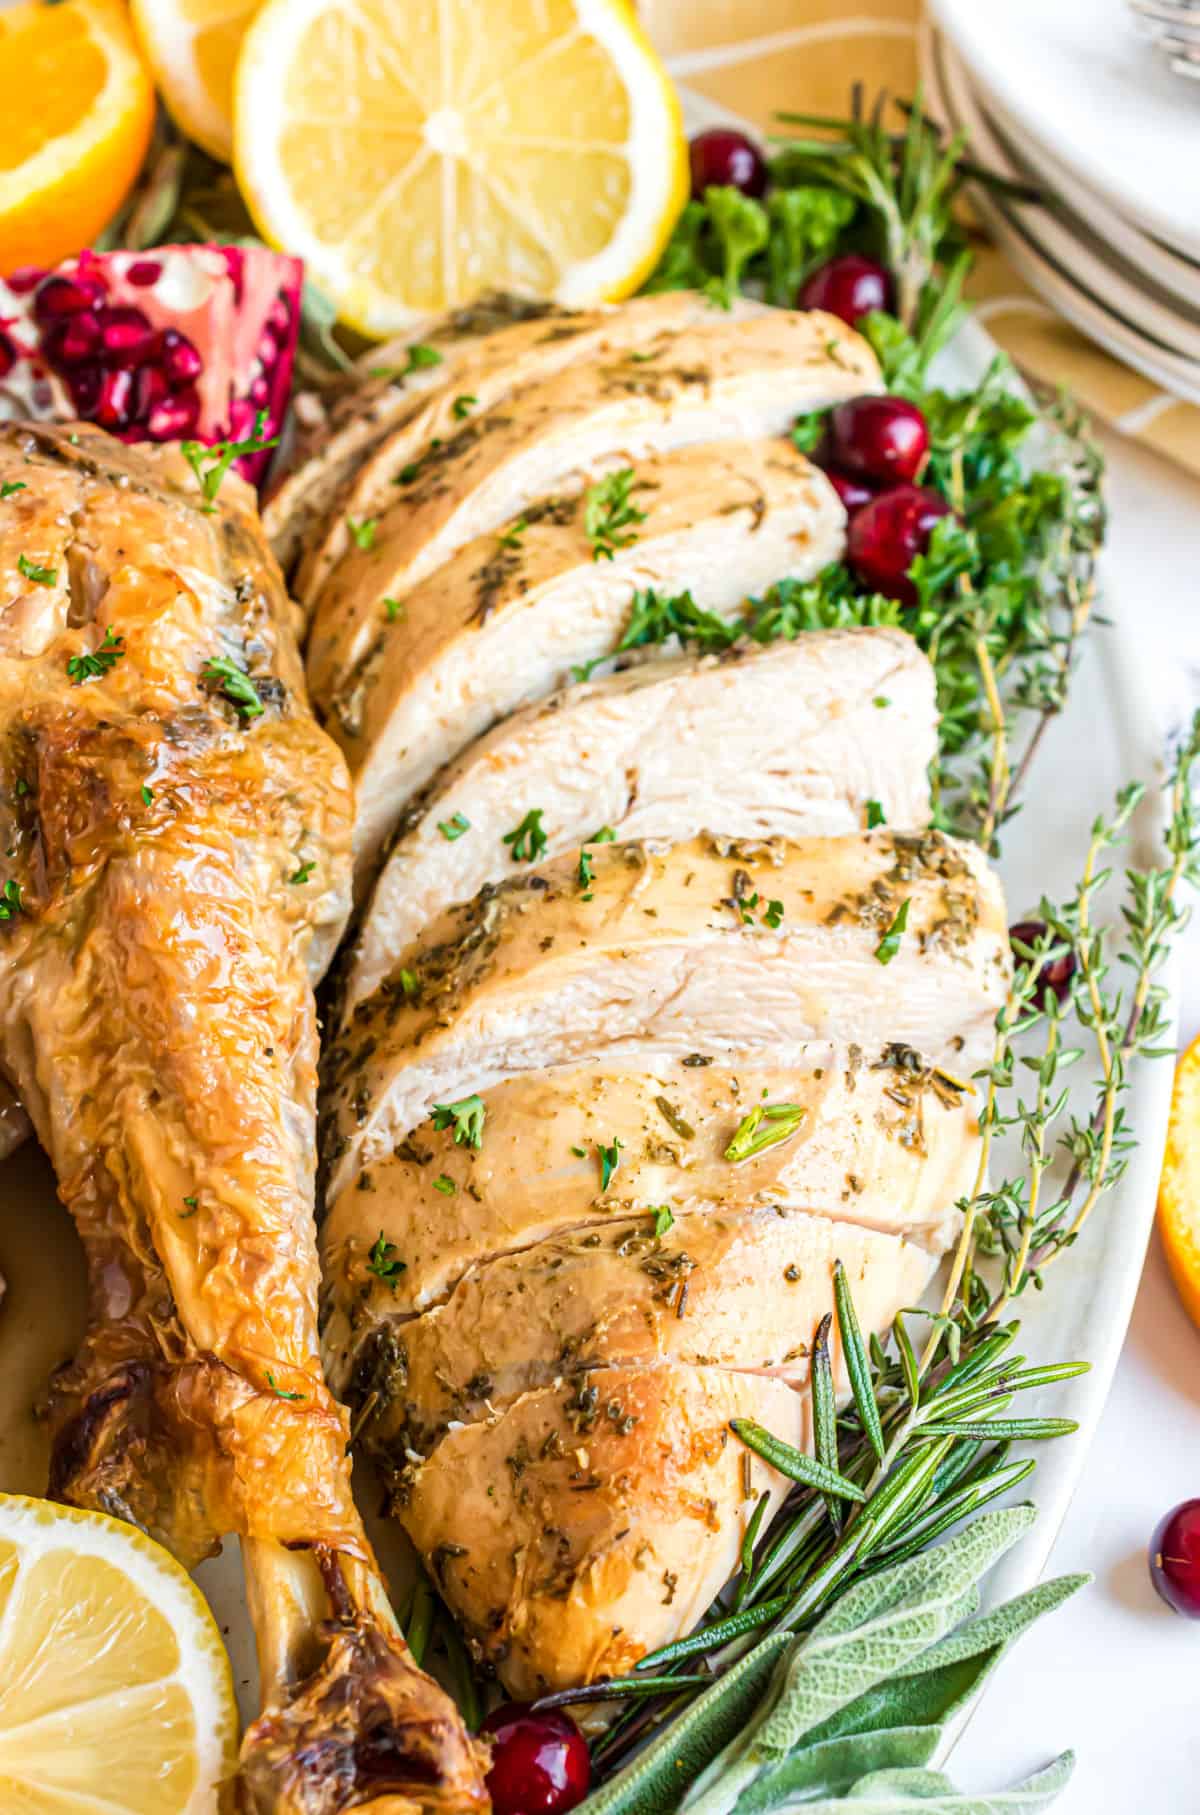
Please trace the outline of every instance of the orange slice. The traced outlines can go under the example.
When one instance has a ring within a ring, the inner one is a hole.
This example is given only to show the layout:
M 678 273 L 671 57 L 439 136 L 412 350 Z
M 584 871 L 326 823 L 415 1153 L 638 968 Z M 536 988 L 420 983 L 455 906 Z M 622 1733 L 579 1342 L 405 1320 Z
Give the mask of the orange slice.
M 1200 1327 L 1200 1036 L 1183 1053 L 1176 1071 L 1158 1203 L 1159 1227 L 1173 1278 L 1190 1317 Z
M 116 0 L 61 0 L 52 6 L 28 2 L 0 14 L 0 274 L 24 265 L 50 266 L 92 242 L 121 205 L 137 176 L 152 133 L 155 103 L 153 83 L 138 53 L 124 9 Z

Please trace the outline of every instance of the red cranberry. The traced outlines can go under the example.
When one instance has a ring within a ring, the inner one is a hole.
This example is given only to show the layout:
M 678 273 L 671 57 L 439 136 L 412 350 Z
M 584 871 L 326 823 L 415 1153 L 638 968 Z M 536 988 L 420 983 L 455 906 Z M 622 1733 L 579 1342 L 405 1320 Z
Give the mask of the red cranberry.
M 484 1720 L 482 1730 L 490 1737 L 493 1747 L 492 1763 L 486 1781 L 492 1800 L 493 1815 L 563 1815 L 584 1799 L 590 1785 L 590 1760 L 586 1741 L 570 1717 L 558 1709 L 534 1713 L 528 1704 L 510 1703 L 498 1707 Z
M 136 260 L 129 266 L 126 275 L 128 282 L 137 287 L 150 287 L 158 282 L 162 274 L 162 266 L 157 260 Z
M 766 190 L 768 177 L 766 164 L 757 146 L 743 133 L 723 128 L 713 128 L 700 133 L 691 140 L 689 149 L 692 196 L 701 199 L 706 189 L 715 186 L 731 186 L 752 197 L 761 197 Z
M 46 276 L 45 268 L 29 265 L 17 268 L 3 280 L 14 294 L 24 295 L 36 289 Z
M 192 383 L 203 371 L 203 360 L 197 349 L 190 340 L 176 329 L 166 329 L 159 338 L 158 356 L 168 383 L 174 387 Z
M 106 353 L 113 362 L 122 366 L 136 365 L 150 349 L 151 332 L 149 320 L 140 309 L 130 306 L 115 306 L 104 309 L 101 316 L 101 337 Z
M 69 278 L 53 276 L 40 286 L 34 301 L 34 316 L 42 325 L 90 309 L 105 299 L 104 287 L 97 279 L 83 277 Z
M 150 409 L 145 423 L 148 436 L 155 441 L 166 441 L 186 438 L 195 431 L 200 415 L 200 398 L 193 389 L 167 398 Z
M 1045 1007 L 1048 995 L 1053 994 L 1061 1004 L 1066 998 L 1077 967 L 1075 954 L 1068 950 L 1062 956 L 1047 963 L 1041 968 L 1035 989 L 1035 999 L 1040 1006 Z M 1031 920 L 1014 924 L 1009 931 L 1010 942 L 1014 942 L 1014 957 L 1019 965 L 1029 962 L 1015 948 L 1015 941 L 1031 948 L 1046 936 L 1047 928 L 1044 922 Z
M 950 506 L 938 493 L 911 485 L 900 485 L 877 496 L 851 519 L 847 536 L 847 562 L 858 579 L 863 585 L 907 605 L 917 604 L 917 592 L 908 575 L 914 560 L 926 551 L 936 521 L 950 514 Z
M 1177 1612 L 1189 1618 L 1200 1619 L 1200 1499 L 1192 1498 L 1177 1505 L 1157 1526 L 1149 1547 L 1148 1559 L 1151 1578 L 1160 1597 Z
M 817 268 L 802 285 L 798 298 L 798 306 L 807 309 L 823 309 L 854 327 L 862 317 L 875 310 L 892 310 L 894 290 L 891 278 L 882 265 L 858 254 L 851 253 L 838 256 Z
M 870 502 L 876 495 L 875 491 L 863 480 L 856 475 L 843 473 L 835 469 L 826 468 L 826 476 L 845 508 L 848 516 L 852 516 Z
M 865 395 L 837 405 L 831 413 L 829 431 L 831 460 L 844 471 L 885 483 L 915 481 L 930 450 L 928 428 L 920 410 L 903 398 L 885 395 Z

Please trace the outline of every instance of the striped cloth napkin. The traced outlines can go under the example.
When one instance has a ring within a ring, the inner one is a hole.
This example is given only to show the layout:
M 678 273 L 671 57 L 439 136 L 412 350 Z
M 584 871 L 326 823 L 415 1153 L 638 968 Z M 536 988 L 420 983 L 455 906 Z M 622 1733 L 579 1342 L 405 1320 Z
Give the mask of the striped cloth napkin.
M 862 81 L 869 96 L 881 89 L 909 98 L 917 86 L 921 0 L 640 0 L 639 13 L 679 85 L 767 131 L 773 128 L 776 109 L 846 115 L 852 81 Z M 1180 401 L 1085 338 L 1042 302 L 992 248 L 981 250 L 969 288 L 988 331 L 1024 367 L 1050 384 L 1065 384 L 1091 413 L 1200 475 L 1200 407 Z

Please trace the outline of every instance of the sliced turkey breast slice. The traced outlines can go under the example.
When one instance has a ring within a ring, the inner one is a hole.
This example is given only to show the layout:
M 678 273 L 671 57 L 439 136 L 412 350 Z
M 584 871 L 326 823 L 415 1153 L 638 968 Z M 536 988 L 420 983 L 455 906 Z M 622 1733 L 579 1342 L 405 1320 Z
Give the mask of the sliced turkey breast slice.
M 273 552 L 286 574 L 294 565 L 309 534 L 325 515 L 330 497 L 345 483 L 366 454 L 400 417 L 407 417 L 419 403 L 421 393 L 452 381 L 455 368 L 479 342 L 518 323 L 533 322 L 548 330 L 551 317 L 566 322 L 566 313 L 538 299 L 493 295 L 460 310 L 414 323 L 402 334 L 364 355 L 328 408 L 318 395 L 300 392 L 294 400 L 295 429 L 286 464 L 272 479 L 261 517 Z M 432 347 L 441 357 L 434 361 L 410 358 L 410 350 L 417 344 Z
M 531 1393 L 494 1419 L 450 1431 L 428 1460 L 395 1478 L 395 1500 L 403 1524 L 426 1560 L 446 1600 L 513 1694 L 524 1697 L 627 1671 L 648 1651 L 694 1626 L 736 1567 L 740 1545 L 761 1493 L 769 1493 L 768 1518 L 789 1485 L 741 1444 L 729 1429 L 731 1418 L 752 1418 L 797 1447 L 809 1448 L 808 1397 L 769 1377 L 669 1364 L 657 1368 L 599 1370 L 584 1383 L 566 1382 Z
M 639 355 L 646 365 L 666 352 L 671 337 L 687 328 L 730 319 L 712 300 L 696 292 L 676 291 L 636 298 L 620 306 L 512 324 L 475 340 L 460 340 L 450 350 L 442 346 L 443 364 L 428 374 L 437 386 L 408 407 L 394 410 L 387 431 L 375 438 L 335 492 L 325 488 L 323 514 L 310 530 L 295 582 L 295 594 L 306 606 L 314 605 L 328 576 L 352 544 L 348 521 L 362 521 L 386 511 L 396 498 L 396 478 L 432 441 L 454 437 L 466 422 L 481 415 L 528 385 L 546 381 L 570 366 L 620 357 L 631 349 L 649 349 Z M 765 305 L 738 299 L 734 319 L 765 313 Z
M 446 1295 L 468 1268 L 566 1234 L 667 1205 L 678 1222 L 723 1209 L 798 1208 L 864 1229 L 904 1234 L 936 1256 L 950 1244 L 957 1229 L 956 1202 L 971 1191 L 979 1165 L 980 1141 L 974 1087 L 957 1077 L 937 1074 L 908 1049 L 814 1046 L 794 1065 L 764 1063 L 761 1051 L 734 1067 L 714 1063 L 702 1052 L 671 1059 L 626 1051 L 621 1068 L 609 1061 L 520 1074 L 486 1090 L 480 1147 L 457 1143 L 454 1125 L 425 1120 L 389 1154 L 352 1179 L 332 1203 L 322 1231 L 326 1293 L 326 1360 L 336 1390 L 346 1387 L 360 1345 L 382 1320 L 426 1309 Z M 760 1102 L 795 1104 L 800 1112 L 791 1137 L 734 1164 L 724 1154 L 746 1115 Z M 620 1162 L 604 1189 L 600 1152 L 617 1144 Z M 370 1262 L 381 1237 L 395 1267 Z
M 330 727 L 343 745 L 357 779 L 360 886 L 386 834 L 410 799 L 445 763 L 504 715 L 572 681 L 579 668 L 612 655 L 626 627 L 635 593 L 649 587 L 667 595 L 689 589 L 698 605 L 728 620 L 754 595 L 784 577 L 810 578 L 842 552 L 845 514 L 827 479 L 787 442 L 775 440 L 733 449 L 703 447 L 638 464 L 647 510 L 636 542 L 598 563 L 585 529 L 586 507 L 582 496 L 534 510 L 511 548 L 489 536 L 470 544 L 409 595 L 392 624 L 381 611 L 376 641 L 347 685 L 337 693 Z
M 737 838 L 847 833 L 865 827 L 870 801 L 888 824 L 917 828 L 929 820 L 928 768 L 937 751 L 933 668 L 907 635 L 897 630 L 814 632 L 765 649 L 753 645 L 725 656 L 659 660 L 571 688 L 502 722 L 455 761 L 405 815 L 347 965 L 344 1011 L 383 981 L 395 954 L 416 938 L 437 911 L 512 873 L 519 848 L 512 835 L 525 814 L 535 810 L 540 838 L 539 858 L 581 846 L 602 826 L 620 838 L 684 839 L 710 827 Z M 359 789 L 360 856 L 370 865 L 382 816 L 382 796 Z M 456 813 L 470 824 L 470 835 L 448 842 L 441 829 Z
M 439 916 L 401 959 L 386 983 L 358 1009 L 327 1057 L 323 1147 L 330 1193 L 389 1151 L 438 1104 L 486 1089 L 506 1075 L 603 1055 L 620 1061 L 623 1043 L 651 1042 L 666 1056 L 702 1051 L 718 1057 L 755 1045 L 773 1051 L 809 1040 L 853 1040 L 868 1051 L 895 1040 L 969 1076 L 990 1054 L 994 1017 L 1005 996 L 1011 965 L 1000 884 L 975 845 L 933 833 L 875 832 L 859 836 L 740 843 L 704 837 L 661 850 L 639 843 L 589 846 L 590 876 L 573 854 L 550 860 Z
M 581 1383 L 598 1368 L 679 1362 L 774 1374 L 800 1388 L 808 1382 L 811 1334 L 833 1303 L 833 1266 L 840 1259 L 848 1275 L 860 1324 L 868 1330 L 886 1329 L 900 1307 L 918 1302 L 937 1263 L 926 1249 L 897 1237 L 774 1205 L 693 1216 L 655 1235 L 656 1213 L 572 1232 L 470 1270 L 445 1303 L 410 1321 L 393 1316 L 378 1327 L 362 1360 L 376 1404 L 352 1392 L 356 1429 L 369 1448 L 400 1456 L 410 1449 L 427 1453 L 454 1423 L 489 1417 L 525 1393 L 565 1379 Z M 390 1371 L 380 1358 L 394 1351 L 398 1358 Z
M 569 369 L 466 421 L 456 434 L 435 448 L 430 444 L 401 478 L 410 480 L 366 536 L 360 535 L 328 579 L 313 615 L 308 654 L 310 692 L 323 709 L 371 644 L 385 615 L 384 598 L 402 600 L 412 587 L 476 537 L 500 530 L 537 501 L 629 466 L 646 456 L 705 442 L 751 440 L 783 433 L 797 415 L 879 387 L 879 368 L 867 343 L 837 319 L 817 313 L 770 312 L 678 334 L 658 359 L 642 363 L 635 347 L 614 360 Z M 630 502 L 644 509 L 644 495 L 635 494 Z

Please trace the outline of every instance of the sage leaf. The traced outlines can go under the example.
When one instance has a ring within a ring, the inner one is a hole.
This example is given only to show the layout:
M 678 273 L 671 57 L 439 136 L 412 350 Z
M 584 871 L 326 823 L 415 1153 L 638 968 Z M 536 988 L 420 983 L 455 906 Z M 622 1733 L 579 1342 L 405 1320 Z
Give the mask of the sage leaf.
M 1071 1777 L 1075 1755 L 1065 1752 L 1048 1767 L 1004 1791 L 985 1794 L 960 1793 L 942 1773 L 918 1769 L 883 1770 L 859 1780 L 844 1797 L 803 1802 L 808 1815 L 892 1815 L 1019 1815 L 1036 1815 L 1050 1806 Z M 776 1810 L 790 1805 L 777 1802 Z
M 796 1642 L 788 1633 L 768 1636 L 701 1695 L 650 1744 L 579 1807 L 579 1815 L 667 1815 L 679 1806 L 680 1793 L 751 1718 L 780 1655 Z
M 802 1749 L 759 1777 L 737 1801 L 734 1815 L 758 1815 L 818 1796 L 841 1796 L 870 1773 L 903 1767 L 926 1766 L 937 1751 L 941 1727 L 912 1726 L 880 1729 L 864 1735 L 853 1734 Z

